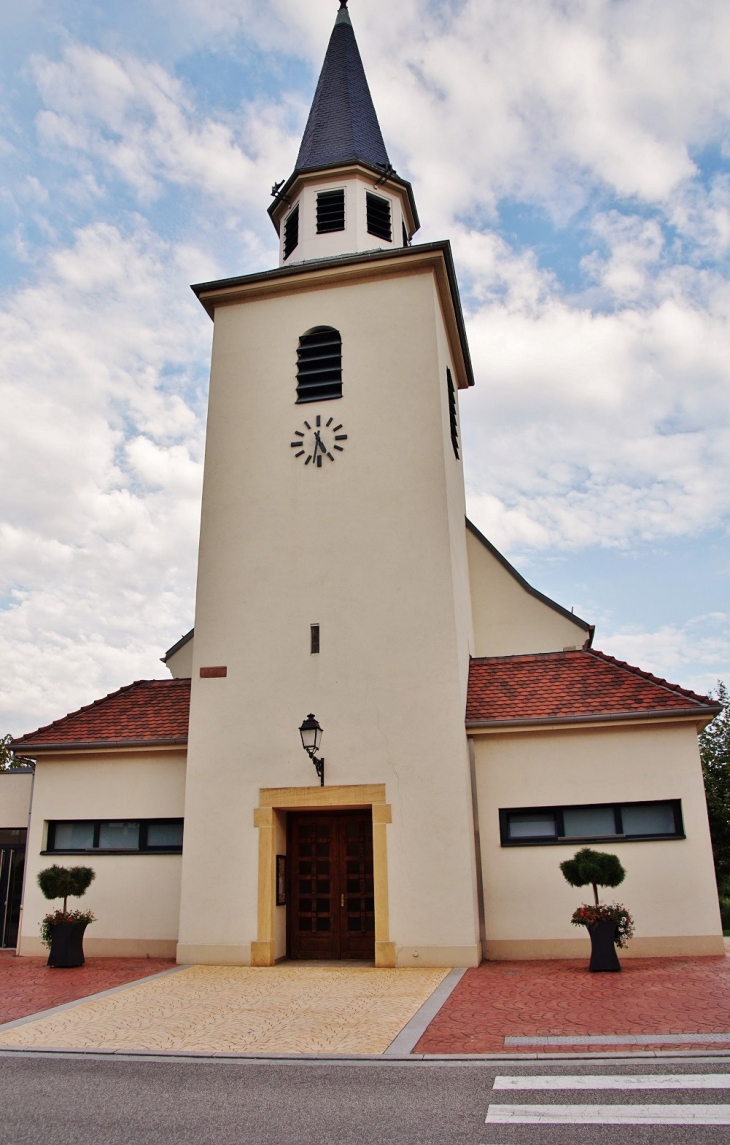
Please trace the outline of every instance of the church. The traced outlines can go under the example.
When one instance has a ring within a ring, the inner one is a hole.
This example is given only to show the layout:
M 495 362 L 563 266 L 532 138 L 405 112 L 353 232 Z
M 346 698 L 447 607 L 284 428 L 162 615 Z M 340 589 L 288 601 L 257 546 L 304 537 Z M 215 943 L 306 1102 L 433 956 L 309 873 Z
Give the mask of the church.
M 628 874 L 619 894 L 637 922 L 628 957 L 724 954 L 697 737 L 719 709 L 712 701 L 597 651 L 592 626 L 533 587 L 466 517 L 459 405 L 475 382 L 449 241 L 416 243 L 419 221 L 413 187 L 390 164 L 345 1 L 341 0 L 294 171 L 274 192 L 269 214 L 280 244 L 278 268 L 192 287 L 214 325 L 194 628 L 163 656 L 170 678 L 137 681 L 14 742 L 15 751 L 36 761 L 34 772 L 0 773 L 0 856 L 11 855 L 14 893 L 5 874 L 3 943 L 24 955 L 41 955 L 40 922 L 48 907 L 36 884 L 36 872 L 52 863 L 93 866 L 97 877 L 83 901 L 98 917 L 85 936 L 88 955 L 172 957 L 180 962 L 268 966 L 282 959 L 364 959 L 380 967 L 475 967 L 483 959 L 573 958 L 588 953 L 587 933 L 569 923 L 584 894 L 565 883 L 558 865 L 583 845 L 618 854 Z

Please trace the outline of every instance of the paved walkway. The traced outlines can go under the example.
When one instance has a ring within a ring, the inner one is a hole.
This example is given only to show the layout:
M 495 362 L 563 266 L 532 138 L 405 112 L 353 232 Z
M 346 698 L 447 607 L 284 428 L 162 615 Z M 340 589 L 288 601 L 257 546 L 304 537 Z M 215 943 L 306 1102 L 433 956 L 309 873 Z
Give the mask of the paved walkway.
M 83 967 L 61 970 L 47 968 L 45 958 L 16 958 L 13 953 L 3 952 L 0 956 L 0 1024 L 7 1022 L 82 998 L 169 969 L 175 965 L 173 961 L 157 959 L 103 958 L 89 958 Z
M 625 959 L 621 974 L 590 974 L 584 961 L 489 962 L 466 972 L 413 1050 L 417 1053 L 583 1052 L 590 1051 L 647 1050 L 730 1049 L 730 958 Z M 729 1035 L 720 1042 L 692 1041 L 691 1035 Z M 686 1040 L 673 1041 L 673 1037 L 684 1034 Z
M 266 1053 L 381 1054 L 447 975 L 446 969 L 383 970 L 366 967 L 306 966 L 289 963 L 270 968 L 194 966 L 59 1013 L 0 1033 L 0 1046 L 124 1050 Z

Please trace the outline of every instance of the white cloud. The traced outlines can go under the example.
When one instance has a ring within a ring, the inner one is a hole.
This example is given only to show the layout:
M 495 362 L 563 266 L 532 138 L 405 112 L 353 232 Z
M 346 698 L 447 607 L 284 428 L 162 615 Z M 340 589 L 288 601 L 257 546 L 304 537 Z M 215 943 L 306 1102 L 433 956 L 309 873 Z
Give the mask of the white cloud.
M 726 675 L 730 657 L 730 613 L 716 613 L 695 617 L 682 626 L 664 625 L 654 631 L 643 631 L 637 628 L 627 629 L 620 628 L 601 637 L 597 642 L 601 650 L 662 677 L 705 695 L 713 691 L 718 679 Z
M 189 278 L 214 274 L 214 268 L 202 253 L 164 244 L 140 223 L 128 236 L 109 225 L 93 225 L 79 232 L 73 246 L 51 254 L 35 282 L 8 299 L 0 315 L 0 398 L 4 412 L 3 452 L 0 461 L 0 600 L 0 655 L 3 665 L 3 727 L 26 732 L 27 712 L 44 721 L 138 675 L 163 674 L 158 655 L 189 623 L 191 617 L 202 461 L 202 408 L 211 323 L 186 289 Z
M 34 63 L 37 84 L 46 106 L 37 116 L 38 133 L 46 147 L 56 154 L 75 153 L 105 165 L 135 191 L 143 205 L 157 198 L 168 184 L 190 187 L 214 196 L 228 207 L 259 206 L 272 171 L 279 170 L 283 152 L 294 157 L 298 140 L 291 130 L 291 120 L 301 117 L 303 109 L 294 98 L 247 104 L 227 120 L 201 116 L 196 109 L 192 91 L 158 64 L 133 57 L 115 58 L 86 45 L 72 44 L 66 48 L 60 61 L 37 58 Z

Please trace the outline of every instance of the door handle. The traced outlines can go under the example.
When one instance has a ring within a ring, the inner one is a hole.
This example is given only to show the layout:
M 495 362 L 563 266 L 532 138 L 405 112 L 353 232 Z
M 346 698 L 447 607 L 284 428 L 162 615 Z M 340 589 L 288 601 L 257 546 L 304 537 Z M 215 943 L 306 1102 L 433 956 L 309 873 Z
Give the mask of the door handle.
M 344 893 L 341 894 L 341 899 L 340 906 L 344 908 L 345 902 L 345 897 Z

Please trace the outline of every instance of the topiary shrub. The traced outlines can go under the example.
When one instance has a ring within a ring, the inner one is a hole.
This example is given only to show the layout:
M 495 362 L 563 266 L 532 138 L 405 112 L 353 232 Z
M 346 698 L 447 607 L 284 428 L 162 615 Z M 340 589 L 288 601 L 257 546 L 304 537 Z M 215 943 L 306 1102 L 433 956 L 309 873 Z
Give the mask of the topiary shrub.
M 66 868 L 54 865 L 38 873 L 37 878 L 38 885 L 46 898 L 50 900 L 63 898 L 63 914 L 67 912 L 67 897 L 82 897 L 96 876 L 94 870 L 88 867 L 80 867 Z
M 593 889 L 595 905 L 599 906 L 598 886 L 609 887 L 616 887 L 624 881 L 626 872 L 617 856 L 607 853 L 595 851 L 590 848 L 583 848 L 576 853 L 574 858 L 561 863 L 560 868 L 567 882 L 576 887 L 591 885 Z

